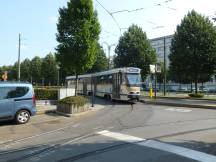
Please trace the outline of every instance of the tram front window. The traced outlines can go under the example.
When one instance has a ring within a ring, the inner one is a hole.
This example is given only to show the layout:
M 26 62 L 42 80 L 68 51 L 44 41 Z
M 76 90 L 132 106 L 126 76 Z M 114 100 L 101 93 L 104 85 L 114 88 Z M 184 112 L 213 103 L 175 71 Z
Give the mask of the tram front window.
M 140 86 L 141 80 L 141 78 L 139 74 L 128 74 L 126 75 L 127 83 L 130 87 L 132 86 L 136 86 L 136 87 Z

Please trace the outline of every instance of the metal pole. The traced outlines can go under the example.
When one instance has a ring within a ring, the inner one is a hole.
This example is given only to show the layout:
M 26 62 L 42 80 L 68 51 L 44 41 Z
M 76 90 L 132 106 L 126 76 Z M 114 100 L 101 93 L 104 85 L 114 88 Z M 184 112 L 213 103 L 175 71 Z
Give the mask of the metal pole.
M 17 78 L 19 82 L 20 80 L 20 52 L 21 38 L 21 34 L 19 34 L 19 39 L 18 52 L 18 75 Z
M 155 63 L 155 98 L 156 100 L 157 92 L 157 77 L 156 70 L 157 66 L 156 68 L 157 65 Z
M 91 97 L 92 107 L 94 107 L 94 96 L 93 83 L 93 77 L 91 77 L 91 94 L 92 96 Z
M 111 46 L 108 45 L 108 69 L 110 69 L 110 56 Z
M 166 46 L 165 42 L 166 44 L 165 40 L 165 36 L 164 39 L 164 91 L 163 92 L 165 97 L 166 95 Z
M 57 86 L 59 86 L 59 68 L 57 71 Z
M 112 46 L 115 46 L 117 44 L 112 44 L 110 45 L 106 42 L 102 42 L 107 45 L 108 51 L 108 69 L 112 68 L 111 67 L 110 61 L 111 59 L 110 57 L 111 53 L 110 55 Z

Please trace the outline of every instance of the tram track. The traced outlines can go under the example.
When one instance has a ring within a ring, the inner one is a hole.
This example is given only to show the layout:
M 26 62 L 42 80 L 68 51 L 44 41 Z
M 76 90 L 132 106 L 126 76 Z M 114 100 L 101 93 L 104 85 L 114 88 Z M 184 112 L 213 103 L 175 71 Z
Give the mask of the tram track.
M 8 155 L 8 154 L 11 155 L 15 153 L 25 152 L 26 150 L 26 153 L 16 158 L 13 158 L 8 160 L 4 160 L 4 162 L 13 162 L 22 161 L 29 158 L 37 156 L 43 153 L 58 149 L 64 146 L 78 141 L 81 140 L 91 137 L 96 136 L 98 136 L 98 134 L 94 133 L 90 133 L 88 134 L 87 134 L 71 138 L 61 140 L 57 141 L 56 141 L 48 146 L 44 145 L 38 146 L 31 148 L 27 148 L 14 150 L 6 151 L 0 153 L 0 159 L 1 157 L 1 156 Z M 32 150 L 29 150 L 30 149 Z
M 99 134 L 95 133 L 91 133 L 89 134 L 88 134 L 80 136 L 73 138 L 69 139 L 68 138 L 66 142 L 62 143 L 61 142 L 66 140 L 61 140 L 54 143 L 59 143 L 57 144 L 53 144 L 49 146 L 45 147 L 41 149 L 35 148 L 32 152 L 13 159 L 7 160 L 4 162 L 17 162 L 29 159 L 33 157 L 41 156 L 39 155 L 50 151 L 56 150 L 62 147 L 88 138 L 96 136 L 99 136 Z M 140 141 L 138 142 L 131 142 L 129 143 L 125 142 L 118 144 L 105 147 L 101 148 L 102 149 L 97 149 L 79 154 L 62 159 L 56 162 L 64 162 L 75 161 L 88 157 L 107 152 L 123 148 L 123 147 L 139 143 L 144 141 Z M 149 140 L 157 140 L 161 138 L 171 137 L 174 136 L 186 134 L 203 131 L 212 130 L 216 129 L 216 127 L 211 127 L 213 128 L 200 129 L 185 131 L 174 133 L 169 134 L 152 138 L 146 139 Z M 18 150 L 14 151 L 13 153 L 13 151 L 2 153 L 0 155 L 1 158 L 1 155 L 11 154 L 19 152 Z M 19 150 L 22 151 L 24 151 L 25 150 Z
M 52 143 L 47 146 L 35 147 L 34 148 L 31 153 L 27 154 L 24 154 L 16 158 L 11 159 L 4 162 L 15 162 L 20 161 L 27 160 L 31 158 L 36 157 L 48 152 L 52 153 L 53 150 L 56 150 L 68 144 L 79 142 L 79 140 L 86 139 L 95 136 L 99 136 L 96 133 L 89 131 L 89 134 L 86 134 L 87 132 L 86 133 L 76 137 L 59 140 Z M 105 147 L 101 149 L 88 152 L 72 156 L 66 159 L 63 159 L 58 162 L 60 162 L 75 161 L 86 157 L 96 155 L 94 154 L 101 153 L 111 151 L 114 149 L 120 149 L 121 145 L 114 145 L 116 146 L 111 146 Z M 66 130 L 71 127 L 72 127 L 72 125 L 68 123 L 68 125 L 62 128 L 58 129 L 52 131 L 39 134 L 34 136 L 28 137 L 21 139 L 9 141 L 4 143 L 0 143 L 0 148 L 5 145 L 9 145 L 13 146 L 19 143 L 24 143 L 29 141 L 27 140 L 33 139 L 37 137 L 41 137 L 45 135 L 49 135 L 53 133 L 60 132 Z M 195 129 L 193 130 L 179 131 L 172 133 L 167 133 L 167 134 L 150 138 L 147 140 L 152 140 L 175 136 L 193 133 L 196 132 L 206 131 L 211 130 L 215 130 L 216 128 L 216 127 L 208 127 L 210 128 Z M 136 127 L 132 127 L 128 128 L 123 125 L 120 129 L 115 131 L 118 131 L 130 130 L 135 129 L 140 127 L 153 126 L 160 126 L 170 124 L 176 124 L 186 122 L 194 122 L 206 120 L 215 119 L 216 118 L 209 118 L 207 119 L 197 119 L 185 121 L 168 122 L 155 124 L 143 125 Z M 126 109 L 125 112 L 118 116 L 112 116 L 113 120 L 118 121 L 116 122 L 121 121 L 121 120 L 125 115 L 130 113 L 131 112 L 136 111 L 136 107 L 133 107 L 128 105 L 127 111 Z M 18 150 L 14 150 L 4 151 L 0 152 L 0 157 L 9 154 L 16 154 L 16 153 L 28 151 L 29 148 L 25 148 Z M 108 109 L 104 112 L 108 115 L 114 115 L 114 112 L 112 112 L 112 109 Z M 127 146 L 125 145 L 127 144 L 123 145 L 122 146 Z M 104 116 L 100 116 L 101 118 Z

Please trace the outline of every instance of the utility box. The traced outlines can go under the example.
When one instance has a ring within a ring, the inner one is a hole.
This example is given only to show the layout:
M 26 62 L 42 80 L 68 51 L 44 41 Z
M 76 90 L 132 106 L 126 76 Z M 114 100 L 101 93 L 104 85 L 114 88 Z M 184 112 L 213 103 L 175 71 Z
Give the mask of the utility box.
M 59 88 L 58 94 L 58 98 L 59 100 L 65 98 L 66 97 L 75 96 L 75 89 L 73 88 L 61 88 L 60 90 Z

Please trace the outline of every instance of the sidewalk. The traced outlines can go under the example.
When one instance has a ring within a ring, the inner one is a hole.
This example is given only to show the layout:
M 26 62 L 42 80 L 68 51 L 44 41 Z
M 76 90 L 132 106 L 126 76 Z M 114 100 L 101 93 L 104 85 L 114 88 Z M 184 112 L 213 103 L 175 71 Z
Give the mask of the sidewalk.
M 37 111 L 37 115 L 46 114 L 44 113 L 52 112 L 56 111 L 56 105 L 37 105 L 36 107 Z
M 184 107 L 197 108 L 203 108 L 212 109 L 216 109 L 216 101 L 210 100 L 206 100 L 198 99 L 200 100 L 194 99 L 189 99 L 173 98 L 158 98 L 155 100 L 154 98 L 150 99 L 149 97 L 142 97 L 141 100 L 141 102 L 143 102 L 147 104 L 161 105 L 172 106 Z

